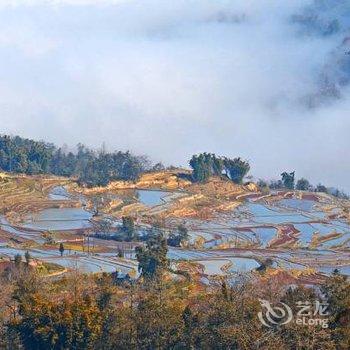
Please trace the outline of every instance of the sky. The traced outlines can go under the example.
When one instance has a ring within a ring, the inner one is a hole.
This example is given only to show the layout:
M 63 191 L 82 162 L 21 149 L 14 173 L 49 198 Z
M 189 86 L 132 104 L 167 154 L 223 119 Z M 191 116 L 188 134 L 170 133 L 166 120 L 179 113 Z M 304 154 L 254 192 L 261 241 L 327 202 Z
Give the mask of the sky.
M 192 154 L 205 151 L 231 157 L 240 156 L 250 161 L 253 175 L 257 178 L 278 178 L 282 171 L 296 171 L 297 178 L 306 177 L 316 184 L 320 182 L 350 191 L 350 136 L 350 2 L 345 0 L 156 0 L 0 0 L 0 132 L 73 146 L 80 142 L 96 148 L 105 143 L 108 150 L 130 150 L 137 154 L 147 154 L 154 162 L 161 161 L 167 165 L 186 165 Z

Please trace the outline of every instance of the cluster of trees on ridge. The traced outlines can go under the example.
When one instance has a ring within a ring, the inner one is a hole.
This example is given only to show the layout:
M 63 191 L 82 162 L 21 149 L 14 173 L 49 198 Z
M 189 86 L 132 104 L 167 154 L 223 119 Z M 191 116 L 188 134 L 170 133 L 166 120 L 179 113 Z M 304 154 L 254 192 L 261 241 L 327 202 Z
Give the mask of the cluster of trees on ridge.
M 350 343 L 349 320 L 350 308 L 350 284 L 346 277 L 336 273 L 318 288 L 288 287 L 281 279 L 272 276 L 266 279 L 248 278 L 236 279 L 234 284 L 224 280 L 207 288 L 198 284 L 182 271 L 172 271 L 166 257 L 167 249 L 164 237 L 155 235 L 144 247 L 137 248 L 137 257 L 141 274 L 138 280 L 125 279 L 123 283 L 116 280 L 117 274 L 80 275 L 76 270 L 60 279 L 44 279 L 25 263 L 18 263 L 10 270 L 0 274 L 0 349 L 23 350 L 65 350 L 160 349 L 295 349 L 326 350 L 348 349 Z M 296 314 L 298 301 L 311 304 L 318 300 L 328 303 L 329 327 L 324 329 L 318 324 L 307 326 L 291 322 L 285 325 L 267 328 L 259 321 L 257 314 L 262 310 L 258 299 L 269 300 L 274 303 L 285 302 Z M 169 277 L 169 271 L 183 276 L 175 281 Z
M 75 152 L 68 151 L 63 148 L 57 148 L 52 144 L 40 141 L 35 141 L 17 136 L 13 137 L 5 135 L 0 137 L 0 168 L 4 171 L 29 174 L 52 174 L 60 176 L 77 176 L 80 182 L 92 186 L 108 184 L 112 180 L 135 180 L 143 172 L 150 169 L 151 166 L 149 160 L 144 156 L 136 156 L 129 152 L 124 152 L 118 151 L 110 153 L 103 151 L 97 152 L 90 149 L 79 143 Z
M 69 151 L 64 147 L 58 148 L 53 144 L 24 138 L 17 136 L 12 137 L 4 134 L 0 139 L 0 168 L 4 171 L 29 174 L 52 174 L 60 176 L 77 176 L 80 182 L 91 186 L 106 185 L 112 180 L 136 180 L 142 172 L 150 170 L 164 170 L 163 165 L 159 163 L 152 167 L 148 158 L 144 156 L 136 156 L 129 152 L 118 151 L 110 153 L 103 151 L 96 152 L 78 143 L 76 152 Z M 193 155 L 189 163 L 193 170 L 192 179 L 197 182 L 206 182 L 212 176 L 224 176 L 239 184 L 250 170 L 250 164 L 238 157 L 233 159 L 226 157 L 219 157 L 211 153 L 202 153 L 198 155 Z
M 189 162 L 192 169 L 192 179 L 196 182 L 207 182 L 211 176 L 218 176 L 227 178 L 240 185 L 250 170 L 250 165 L 248 161 L 243 160 L 239 157 L 233 158 L 218 156 L 212 153 L 208 153 L 204 152 L 197 155 L 193 155 Z M 336 188 L 330 188 L 320 184 L 313 186 L 307 179 L 302 178 L 295 182 L 295 171 L 289 172 L 281 172 L 281 179 L 276 181 L 273 180 L 268 182 L 260 179 L 257 184 L 258 184 L 260 188 L 268 190 L 271 189 L 294 189 L 307 191 L 322 192 L 330 194 L 340 198 L 347 199 L 349 198 L 347 194 Z
M 345 193 L 337 188 L 327 187 L 319 183 L 317 186 L 312 185 L 307 179 L 303 178 L 298 179 L 295 183 L 295 171 L 292 172 L 283 172 L 281 175 L 281 179 L 277 181 L 272 181 L 268 182 L 263 180 L 259 180 L 257 184 L 258 184 L 260 188 L 265 189 L 263 188 L 270 189 L 284 189 L 295 190 L 293 189 L 304 191 L 317 192 L 321 192 L 329 194 L 342 199 L 349 199 L 349 196 Z
M 232 159 L 225 157 L 217 156 L 211 153 L 202 153 L 198 155 L 193 155 L 189 163 L 193 170 L 193 176 L 194 181 L 199 182 L 205 182 L 212 176 L 225 176 L 230 179 L 234 182 L 238 184 L 242 183 L 244 177 L 246 176 L 250 169 L 250 166 L 248 162 L 243 160 L 239 157 Z

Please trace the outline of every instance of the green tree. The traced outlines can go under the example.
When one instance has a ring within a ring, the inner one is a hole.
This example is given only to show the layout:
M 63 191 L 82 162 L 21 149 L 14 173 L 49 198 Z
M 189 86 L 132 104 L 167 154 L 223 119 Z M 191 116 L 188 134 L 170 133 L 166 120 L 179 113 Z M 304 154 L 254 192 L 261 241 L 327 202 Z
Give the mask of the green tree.
M 13 137 L 5 135 L 0 137 L 0 169 L 11 172 L 31 174 L 51 173 L 56 175 L 65 176 L 77 176 L 80 183 L 90 186 L 105 186 L 112 180 L 120 179 L 123 180 L 136 180 L 142 172 L 151 169 L 151 165 L 146 156 L 136 156 L 129 152 L 119 152 L 108 153 L 104 151 L 97 152 L 90 149 L 81 144 L 78 144 L 76 153 L 70 152 L 66 152 L 64 148 L 57 148 L 53 145 L 49 143 L 35 141 L 17 136 Z
M 20 254 L 16 254 L 14 257 L 14 261 L 16 268 L 20 269 L 19 268 L 21 267 L 22 260 L 22 256 Z
M 61 255 L 62 257 L 65 250 L 63 243 L 61 242 L 59 246 L 59 251 Z
M 141 276 L 147 279 L 153 279 L 157 277 L 160 277 L 163 271 L 168 268 L 169 262 L 167 258 L 167 243 L 165 238 L 163 234 L 158 231 L 158 229 L 154 229 L 155 232 L 152 233 L 147 241 L 145 246 L 136 248 L 136 257 L 140 266 L 138 268 L 141 273 Z
M 29 252 L 27 250 L 25 253 L 25 259 L 28 266 L 31 260 L 31 256 Z
M 129 216 L 124 216 L 126 217 L 122 217 L 122 230 L 126 235 L 126 240 L 131 241 L 135 239 L 136 237 L 136 233 L 134 220 L 133 218 Z
M 208 153 L 202 153 L 198 155 L 193 155 L 189 163 L 193 170 L 192 176 L 194 181 L 199 182 L 206 182 L 212 176 L 221 176 L 224 170 L 227 177 L 229 177 L 233 182 L 238 183 L 242 183 L 243 178 L 246 176 L 250 169 L 250 165 L 247 161 L 243 161 L 240 157 L 232 159 L 225 157 L 219 157 L 214 154 Z
M 196 330 L 198 328 L 199 324 L 197 315 L 194 314 L 190 306 L 188 305 L 187 305 L 184 310 L 182 314 L 183 321 L 184 325 L 183 340 L 184 345 L 186 349 L 193 349 L 195 348 L 195 344 Z
M 329 304 L 328 310 L 330 317 L 330 326 L 332 333 L 332 337 L 335 341 L 338 349 L 350 349 L 350 283 L 348 277 L 335 273 L 322 287 L 322 291 L 325 295 Z
M 189 163 L 193 170 L 193 172 L 192 176 L 195 182 L 204 182 L 208 181 L 209 177 L 212 175 L 210 167 L 206 159 L 206 154 L 200 154 L 197 156 L 198 155 L 193 155 Z
M 241 184 L 245 176 L 246 176 L 250 169 L 250 165 L 247 161 L 243 161 L 240 157 L 232 159 L 226 158 L 225 157 L 223 161 L 225 170 L 227 175 L 234 183 Z
M 290 173 L 284 172 L 281 174 L 282 180 L 284 187 L 291 190 L 294 189 L 295 173 L 294 171 Z
M 167 241 L 168 245 L 173 246 L 179 246 L 188 239 L 189 235 L 188 234 L 188 229 L 182 224 L 178 226 L 177 231 L 173 232 L 170 233 L 168 238 Z
M 296 189 L 298 190 L 309 191 L 312 187 L 308 180 L 304 178 L 302 178 L 298 180 L 296 185 Z
M 316 192 L 321 192 L 326 193 L 328 192 L 327 187 L 321 184 L 318 184 L 316 187 Z

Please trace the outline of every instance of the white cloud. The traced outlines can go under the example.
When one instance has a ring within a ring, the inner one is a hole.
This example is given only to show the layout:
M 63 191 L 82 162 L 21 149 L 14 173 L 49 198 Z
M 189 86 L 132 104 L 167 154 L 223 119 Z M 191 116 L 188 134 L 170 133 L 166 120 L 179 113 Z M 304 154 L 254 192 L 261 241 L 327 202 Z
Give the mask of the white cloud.
M 6 47 L 18 50 L 23 54 L 30 57 L 40 56 L 47 53 L 55 48 L 55 42 L 52 40 L 44 36 L 34 28 L 27 27 L 25 31 L 18 31 L 16 27 L 10 26 L 2 25 L 0 35 L 0 47 Z
M 3 72 L 0 87 L 0 119 L 3 131 L 72 145 L 80 141 L 97 146 L 105 140 L 110 148 L 131 149 L 137 152 L 148 153 L 156 160 L 160 159 L 168 163 L 184 164 L 192 153 L 206 150 L 230 156 L 241 155 L 251 160 L 254 174 L 258 176 L 277 176 L 281 171 L 296 169 L 299 176 L 309 176 L 313 182 L 321 181 L 350 189 L 350 183 L 345 174 L 350 171 L 350 164 L 342 160 L 349 145 L 348 88 L 335 81 L 343 98 L 326 100 L 320 92 L 320 80 L 327 65 L 342 71 L 341 77 L 347 74 L 345 68 L 332 59 L 334 49 L 339 46 L 346 32 L 346 26 L 333 35 L 322 36 L 292 22 L 291 15 L 303 12 L 303 8 L 313 2 L 304 0 L 279 2 L 266 0 L 211 1 L 207 0 L 156 0 L 104 1 L 104 6 L 95 1 L 38 1 L 26 1 L 26 6 L 6 7 L 4 2 L 0 14 L 0 61 Z M 312 101 L 316 95 L 327 102 L 312 109 L 308 108 L 305 101 Z
M 56 6 L 65 5 L 75 6 L 90 5 L 107 5 L 112 4 L 110 5 L 118 4 L 126 2 L 130 2 L 134 0 L 1 0 L 0 7 L 13 7 L 34 6 L 38 6 L 47 5 L 52 6 L 52 5 Z

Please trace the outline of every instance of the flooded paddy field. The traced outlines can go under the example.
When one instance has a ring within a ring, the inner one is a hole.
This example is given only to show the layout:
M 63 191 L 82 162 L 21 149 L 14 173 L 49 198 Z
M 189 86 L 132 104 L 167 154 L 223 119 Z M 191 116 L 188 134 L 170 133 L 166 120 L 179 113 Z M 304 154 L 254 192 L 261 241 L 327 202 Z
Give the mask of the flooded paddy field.
M 165 203 L 169 196 L 173 195 L 173 192 L 159 190 L 139 189 L 127 189 L 123 190 L 115 191 L 112 193 L 104 193 L 97 195 L 104 201 L 117 200 L 126 201 L 131 203 L 134 202 L 138 202 L 148 207 L 152 207 L 160 205 Z
M 28 228 L 36 230 L 44 230 L 48 231 L 63 230 L 72 230 L 82 228 L 86 228 L 90 227 L 90 220 L 93 215 L 89 212 L 81 208 L 50 208 L 42 211 L 33 215 L 29 215 L 22 224 L 24 228 Z
M 232 257 L 234 258 L 222 259 L 202 260 L 196 260 L 197 263 L 203 267 L 203 274 L 211 276 L 215 275 L 216 276 L 223 276 L 228 274 L 243 273 L 248 273 L 260 266 L 260 265 L 257 261 L 253 259 L 237 257 Z
M 320 212 L 319 204 L 316 200 L 292 198 L 288 198 L 277 201 L 253 201 L 249 200 L 231 213 L 218 214 L 215 218 L 205 221 L 187 220 L 192 243 L 200 238 L 202 242 L 201 246 L 213 254 L 205 261 L 201 261 L 206 271 L 214 271 L 222 273 L 222 269 L 217 267 L 228 260 L 212 260 L 212 257 L 222 258 L 231 255 L 233 250 L 250 251 L 249 255 L 257 259 L 271 258 L 275 263 L 275 265 L 285 269 L 312 269 L 318 272 L 329 274 L 336 268 L 343 273 L 349 274 L 348 265 L 350 261 L 349 245 L 350 237 L 350 225 L 344 220 L 335 220 L 325 212 Z M 188 252 L 176 252 L 177 257 L 181 256 L 185 259 L 198 260 L 198 253 L 192 254 Z
M 166 200 L 165 198 L 171 193 L 163 191 L 155 190 L 154 191 L 148 190 L 137 190 L 136 189 L 135 194 L 139 201 L 147 206 L 153 207 L 161 204 L 165 202 Z
M 182 223 L 188 230 L 189 238 L 182 248 L 169 248 L 168 257 L 174 261 L 194 262 L 200 265 L 203 275 L 226 275 L 256 271 L 266 260 L 270 259 L 269 267 L 290 270 L 312 270 L 316 273 L 329 274 L 336 268 L 343 273 L 349 274 L 350 256 L 349 250 L 350 234 L 350 227 L 348 222 L 338 215 L 341 209 L 335 200 L 314 196 L 304 198 L 300 193 L 286 196 L 272 195 L 262 198 L 255 194 L 241 199 L 239 205 L 235 204 L 232 209 L 218 210 L 205 218 L 188 215 L 189 211 L 184 212 L 179 205 L 186 202 L 188 197 L 191 203 L 197 200 L 192 193 L 174 190 L 136 189 L 116 190 L 99 194 L 77 194 L 62 183 L 46 191 L 46 199 L 42 199 L 44 206 L 22 216 L 22 220 L 14 223 L 2 215 L 0 225 L 3 235 L 1 239 L 0 256 L 12 258 L 17 254 L 24 255 L 27 250 L 35 258 L 58 264 L 68 269 L 77 268 L 86 272 L 113 272 L 117 270 L 126 273 L 137 275 L 137 264 L 133 250 L 136 245 L 131 244 L 130 250 L 125 249 L 125 258 L 117 258 L 121 246 L 120 242 L 98 239 L 91 239 L 93 249 L 88 252 L 84 251 L 84 244 L 94 229 L 93 221 L 107 218 L 112 221 L 112 228 L 120 225 L 122 215 L 126 213 L 135 215 L 138 227 L 148 227 L 151 216 L 160 216 L 176 203 L 178 209 L 163 219 L 168 231 L 175 228 Z M 60 241 L 67 242 L 72 245 L 60 256 L 58 249 L 47 244 L 47 237 L 51 235 Z M 96 198 L 101 205 L 101 209 L 95 206 Z M 333 205 L 331 210 L 323 210 L 327 206 Z
M 112 272 L 119 271 L 126 274 L 127 273 L 133 276 L 135 276 L 137 272 L 137 264 L 134 262 L 127 259 L 119 259 L 115 256 L 100 256 L 97 254 L 90 254 L 81 252 L 77 253 L 65 253 L 63 257 L 58 250 L 29 249 L 15 248 L 3 245 L 0 245 L 0 255 L 13 259 L 14 255 L 21 255 L 23 259 L 26 252 L 29 252 L 32 258 L 40 259 L 40 260 L 57 264 L 69 269 L 78 269 L 84 272 L 90 272 L 94 273 L 99 272 Z

